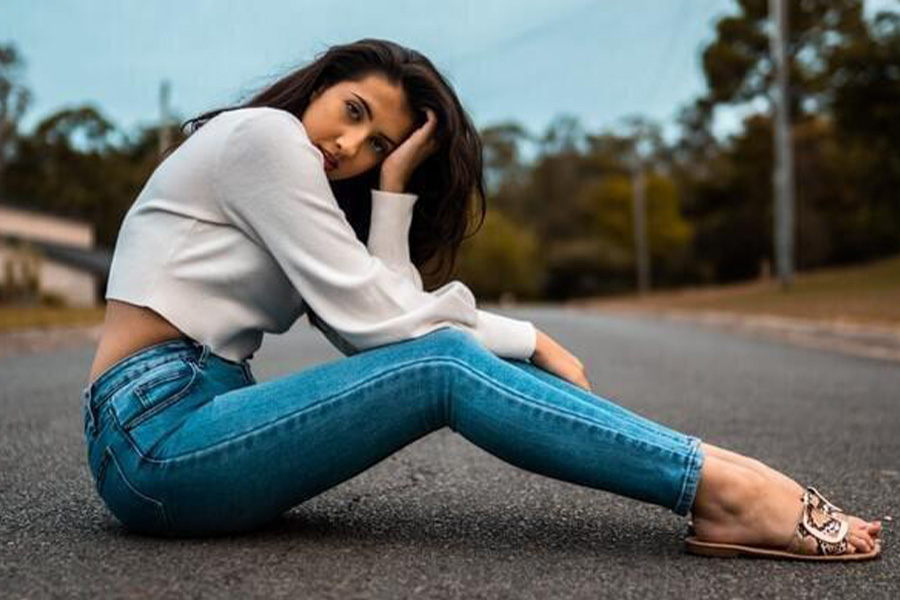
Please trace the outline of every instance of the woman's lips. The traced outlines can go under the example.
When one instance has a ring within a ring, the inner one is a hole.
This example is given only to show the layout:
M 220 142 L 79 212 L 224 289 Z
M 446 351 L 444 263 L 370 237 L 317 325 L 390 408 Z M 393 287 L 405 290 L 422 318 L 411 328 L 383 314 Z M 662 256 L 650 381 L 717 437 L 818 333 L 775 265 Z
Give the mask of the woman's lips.
M 326 170 L 331 170 L 337 167 L 338 165 L 337 161 L 326 151 L 320 147 L 320 151 L 322 152 L 325 159 L 325 166 Z

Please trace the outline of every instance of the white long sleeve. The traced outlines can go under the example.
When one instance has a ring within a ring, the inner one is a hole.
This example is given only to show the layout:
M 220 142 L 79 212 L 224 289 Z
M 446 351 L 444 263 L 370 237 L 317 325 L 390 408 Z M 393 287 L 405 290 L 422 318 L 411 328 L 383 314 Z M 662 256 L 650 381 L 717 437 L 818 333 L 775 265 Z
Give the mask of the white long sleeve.
M 413 214 L 413 208 L 418 198 L 416 194 L 387 192 L 380 190 L 373 190 L 370 228 L 367 246 L 370 252 L 381 259 L 389 268 L 406 275 L 419 290 L 424 289 L 420 273 L 411 261 L 408 240 Z M 525 360 L 533 355 L 536 343 L 536 329 L 530 321 L 514 319 L 477 308 L 477 325 L 469 331 L 486 347 L 499 356 Z
M 105 297 L 153 309 L 191 338 L 209 345 L 216 355 L 236 361 L 252 358 L 266 333 L 285 333 L 308 309 L 316 313 L 330 340 L 347 354 L 416 337 L 446 326 L 466 329 L 499 355 L 524 357 L 531 354 L 531 333 L 523 323 L 482 316 L 472 292 L 458 280 L 425 293 L 415 272 L 394 266 L 408 260 L 408 252 L 399 258 L 380 250 L 374 254 L 359 240 L 334 197 L 324 171 L 324 156 L 309 138 L 300 120 L 287 111 L 257 107 L 226 111 L 211 119 L 159 164 L 124 217 L 116 242 Z M 407 244 L 408 221 L 401 240 Z
M 473 293 L 459 281 L 453 281 L 432 292 L 424 292 L 405 275 L 389 267 L 358 240 L 333 195 L 324 172 L 322 153 L 310 142 L 300 121 L 284 111 L 262 110 L 236 124 L 224 142 L 215 169 L 216 190 L 225 218 L 268 252 L 309 307 L 344 341 L 359 350 L 417 337 L 446 326 L 459 326 L 476 332 L 489 348 L 505 348 L 507 331 L 489 322 L 479 328 L 479 317 Z M 527 350 L 521 343 L 517 351 Z

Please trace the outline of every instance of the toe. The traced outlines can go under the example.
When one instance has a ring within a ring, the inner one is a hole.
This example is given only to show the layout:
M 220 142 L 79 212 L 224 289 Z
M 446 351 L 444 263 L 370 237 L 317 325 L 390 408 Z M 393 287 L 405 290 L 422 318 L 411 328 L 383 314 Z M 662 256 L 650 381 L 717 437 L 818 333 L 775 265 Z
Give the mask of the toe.
M 864 522 L 856 531 L 857 535 L 861 538 L 871 547 L 874 543 L 874 538 L 871 534 L 868 527 Z
M 868 542 L 864 539 L 855 535 L 851 535 L 847 537 L 848 543 L 848 552 L 868 552 L 871 548 Z

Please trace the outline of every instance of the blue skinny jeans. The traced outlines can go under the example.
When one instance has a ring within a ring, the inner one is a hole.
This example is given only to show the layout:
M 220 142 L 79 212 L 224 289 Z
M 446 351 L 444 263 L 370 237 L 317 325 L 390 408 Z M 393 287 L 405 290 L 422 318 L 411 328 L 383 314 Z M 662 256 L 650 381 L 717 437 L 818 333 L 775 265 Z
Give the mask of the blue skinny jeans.
M 234 362 L 212 353 L 208 346 L 186 337 L 149 346 L 115 363 L 82 391 L 87 460 L 99 494 L 112 514 L 129 530 L 158 535 L 202 535 L 250 530 L 271 521 L 292 507 L 352 477 L 427 434 L 447 426 L 481 448 L 507 462 L 531 472 L 660 505 L 686 516 L 695 499 L 703 457 L 699 438 L 685 435 L 653 422 L 524 361 L 496 357 L 467 332 L 447 326 L 420 337 L 375 348 L 258 384 L 247 362 Z

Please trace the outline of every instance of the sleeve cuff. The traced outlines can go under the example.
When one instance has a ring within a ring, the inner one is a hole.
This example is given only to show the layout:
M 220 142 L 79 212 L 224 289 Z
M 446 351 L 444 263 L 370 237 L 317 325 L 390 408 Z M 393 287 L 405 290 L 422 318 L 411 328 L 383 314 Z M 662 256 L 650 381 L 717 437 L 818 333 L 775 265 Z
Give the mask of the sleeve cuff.
M 535 352 L 537 334 L 535 326 L 530 321 L 514 319 L 477 308 L 477 326 L 475 330 L 475 336 L 490 350 L 495 354 L 502 357 L 523 360 L 529 360 Z
M 417 194 L 387 192 L 380 190 L 372 190 L 372 207 L 370 229 L 367 246 L 370 253 L 392 267 L 404 267 L 410 260 L 408 239 L 413 213 L 413 207 L 418 198 Z

